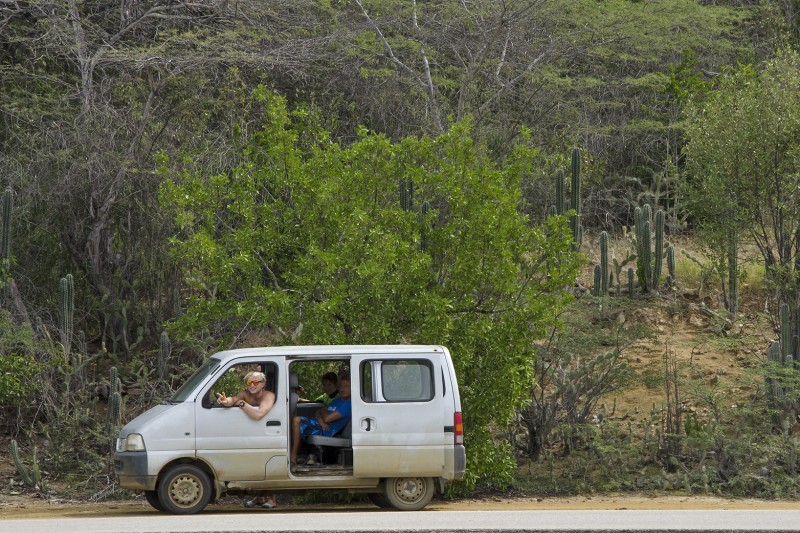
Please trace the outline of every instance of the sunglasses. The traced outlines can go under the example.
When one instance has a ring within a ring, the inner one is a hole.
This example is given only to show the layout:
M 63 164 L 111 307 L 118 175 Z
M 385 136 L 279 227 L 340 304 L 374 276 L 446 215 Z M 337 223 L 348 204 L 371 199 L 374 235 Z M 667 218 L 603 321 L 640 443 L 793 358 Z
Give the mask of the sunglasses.
M 246 383 L 247 386 L 251 386 L 259 384 L 263 382 L 259 380 L 247 380 Z

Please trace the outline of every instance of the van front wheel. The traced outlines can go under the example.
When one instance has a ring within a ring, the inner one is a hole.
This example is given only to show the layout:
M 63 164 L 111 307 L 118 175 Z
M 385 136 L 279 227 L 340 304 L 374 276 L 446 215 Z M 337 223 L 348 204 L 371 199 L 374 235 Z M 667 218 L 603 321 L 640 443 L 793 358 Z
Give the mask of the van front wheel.
M 413 511 L 422 509 L 431 501 L 435 490 L 435 486 L 433 478 L 421 477 L 399 477 L 386 479 L 384 483 L 384 493 L 389 504 L 397 510 L 408 511 Z
M 161 512 L 164 512 L 165 510 L 158 498 L 158 492 L 155 490 L 148 490 L 144 491 L 145 499 L 152 507 Z
M 208 475 L 198 467 L 190 465 L 178 465 L 166 472 L 159 484 L 158 493 L 158 499 L 165 511 L 175 514 L 193 514 L 202 511 L 211 500 L 211 485 Z

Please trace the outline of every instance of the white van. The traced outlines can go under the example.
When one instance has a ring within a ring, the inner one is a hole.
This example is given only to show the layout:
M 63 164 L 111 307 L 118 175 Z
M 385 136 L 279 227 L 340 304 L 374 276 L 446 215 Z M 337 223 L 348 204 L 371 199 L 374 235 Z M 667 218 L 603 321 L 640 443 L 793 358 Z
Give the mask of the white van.
M 449 350 L 441 346 L 394 345 L 390 346 L 314 346 L 256 348 L 225 351 L 211 356 L 167 402 L 150 409 L 123 427 L 116 442 L 115 469 L 121 488 L 144 491 L 147 501 L 158 510 L 178 514 L 198 513 L 225 494 L 267 494 L 320 489 L 347 489 L 353 492 L 365 492 L 376 505 L 404 510 L 420 510 L 429 503 L 438 485 L 441 491 L 447 481 L 462 479 L 466 464 L 459 390 Z M 316 459 L 290 464 L 291 422 L 294 416 L 312 416 L 323 404 L 299 400 L 292 390 L 298 375 L 318 381 L 326 369 L 350 376 L 352 418 L 341 433 L 332 437 L 307 437 L 303 453 Z M 255 421 L 239 409 L 222 408 L 214 399 L 220 391 L 235 395 L 243 386 L 243 377 L 251 370 L 263 371 L 267 378 L 266 388 L 276 393 L 276 403 L 263 419 Z

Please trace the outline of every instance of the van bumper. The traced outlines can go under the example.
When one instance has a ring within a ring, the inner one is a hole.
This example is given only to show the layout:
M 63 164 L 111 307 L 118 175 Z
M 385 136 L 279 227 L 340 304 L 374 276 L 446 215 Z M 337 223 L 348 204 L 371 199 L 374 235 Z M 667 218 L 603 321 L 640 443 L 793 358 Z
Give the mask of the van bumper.
M 148 464 L 146 452 L 116 452 L 114 460 L 114 470 L 119 482 L 119 486 L 126 489 L 135 490 L 155 490 L 157 480 L 157 476 L 148 475 Z
M 454 448 L 454 480 L 461 480 L 464 478 L 464 474 L 466 467 L 466 458 L 465 447 L 462 445 L 456 445 Z

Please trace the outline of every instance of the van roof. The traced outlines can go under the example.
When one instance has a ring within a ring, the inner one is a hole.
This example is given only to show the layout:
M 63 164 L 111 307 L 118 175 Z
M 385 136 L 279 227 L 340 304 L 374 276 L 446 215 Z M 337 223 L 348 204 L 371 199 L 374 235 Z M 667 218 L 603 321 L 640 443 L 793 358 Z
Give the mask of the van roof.
M 357 354 L 370 354 L 421 353 L 445 353 L 445 347 L 438 345 L 313 345 L 311 346 L 281 346 L 248 348 L 222 351 L 213 354 L 214 359 L 227 360 L 235 357 L 252 356 L 266 356 L 283 355 L 288 357 L 309 355 L 328 356 L 343 356 Z

